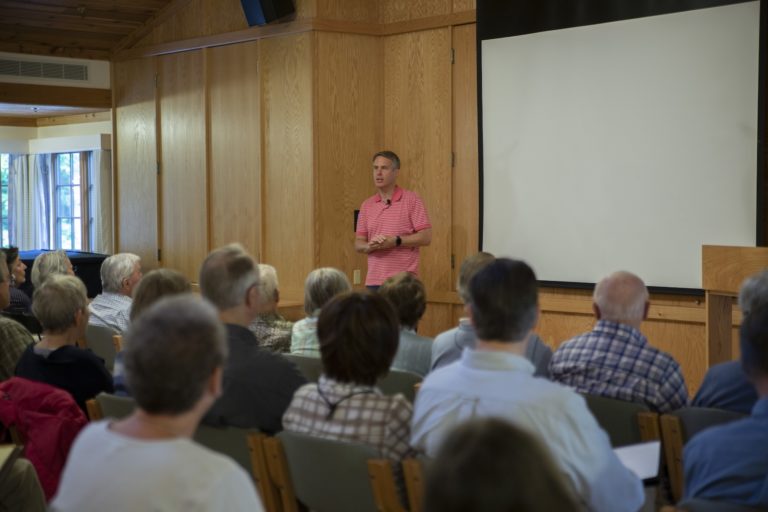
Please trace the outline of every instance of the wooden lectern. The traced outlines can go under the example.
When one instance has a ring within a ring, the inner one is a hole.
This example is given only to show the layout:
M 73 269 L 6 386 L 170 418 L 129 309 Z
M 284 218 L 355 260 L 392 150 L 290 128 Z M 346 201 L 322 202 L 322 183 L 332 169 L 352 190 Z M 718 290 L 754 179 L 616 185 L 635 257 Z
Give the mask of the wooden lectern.
M 768 247 L 750 247 L 712 246 L 704 245 L 702 249 L 702 286 L 706 294 L 706 336 L 708 351 L 708 366 L 733 359 L 732 346 L 732 309 L 734 298 L 738 296 L 741 285 L 746 278 L 768 268 Z

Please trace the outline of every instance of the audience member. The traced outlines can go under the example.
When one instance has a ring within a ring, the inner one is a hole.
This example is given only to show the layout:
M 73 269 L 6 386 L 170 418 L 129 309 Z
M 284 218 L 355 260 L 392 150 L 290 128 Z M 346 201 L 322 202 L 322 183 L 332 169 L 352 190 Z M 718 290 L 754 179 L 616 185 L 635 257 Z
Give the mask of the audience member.
M 536 437 L 500 419 L 489 418 L 472 420 L 462 424 L 448 435 L 438 451 L 435 459 L 430 462 L 426 473 L 425 496 L 425 512 L 465 512 L 469 511 L 500 512 L 517 511 L 528 512 L 575 511 L 583 509 L 568 487 L 547 449 Z
M 259 348 L 257 339 L 248 328 L 259 312 L 259 277 L 258 268 L 250 255 L 237 243 L 212 251 L 202 264 L 199 281 L 202 295 L 217 307 L 220 319 L 225 325 L 230 356 L 224 368 L 223 393 L 207 414 L 204 420 L 208 424 L 253 428 L 272 434 L 282 430 L 282 417 L 295 391 L 306 381 L 295 365 L 282 356 Z
M 432 370 L 452 363 L 460 359 L 464 348 L 474 348 L 476 343 L 476 335 L 475 330 L 468 317 L 461 317 L 457 327 L 438 335 L 435 339 L 432 346 L 431 365 Z M 481 269 L 496 259 L 492 254 L 485 252 L 480 252 L 464 260 L 461 266 L 457 286 L 458 294 L 465 306 L 466 312 L 469 302 L 469 284 L 472 277 Z M 549 365 L 552 354 L 552 350 L 533 332 L 526 347 L 525 357 L 535 366 L 534 376 L 549 378 Z
M 96 296 L 90 304 L 91 324 L 111 328 L 119 334 L 123 333 L 129 327 L 133 291 L 142 278 L 141 261 L 139 256 L 131 253 L 118 253 L 107 258 L 103 261 L 100 271 L 102 287 L 102 293 Z
M 426 309 L 426 290 L 421 281 L 413 274 L 406 272 L 401 272 L 385 280 L 377 291 L 392 304 L 398 316 L 400 328 L 399 346 L 391 367 L 398 370 L 403 370 L 423 376 L 429 372 L 431 359 L 432 339 L 418 335 L 416 331 L 418 324 Z
M 741 363 L 749 380 L 755 387 L 759 398 L 752 409 L 750 417 L 708 429 L 694 436 L 685 446 L 683 456 L 685 483 L 684 490 L 686 498 L 699 498 L 761 508 L 768 507 L 768 305 L 762 305 L 751 311 L 744 319 L 740 329 Z
M 33 337 L 22 325 L 12 319 L 0 316 L 0 382 L 13 376 L 17 363 L 24 352 L 33 342 Z M 10 279 L 8 266 L 3 263 L 6 258 L 5 254 L 0 250 L 0 287 L 0 309 L 5 309 L 10 302 Z
M 47 511 L 47 505 L 36 470 L 29 460 L 22 458 L 17 458 L 8 468 L 0 482 L 0 510 L 5 511 L 43 512 Z
M 739 360 L 717 364 L 709 368 L 697 393 L 692 403 L 693 406 L 719 408 L 749 415 L 758 398 L 755 388 L 749 381 Z M 768 304 L 768 271 L 764 271 L 746 279 L 741 287 L 738 300 L 743 317 L 748 316 L 751 311 Z
M 385 396 L 376 386 L 377 379 L 387 373 L 397 350 L 399 333 L 397 318 L 389 303 L 377 294 L 349 292 L 335 297 L 323 308 L 319 318 L 318 331 L 323 371 L 318 383 L 306 384 L 297 391 L 283 418 L 283 423 L 286 430 L 334 440 L 361 442 L 377 448 L 382 457 L 399 460 L 409 453 L 408 441 L 412 407 L 403 395 Z
M 43 327 L 42 339 L 37 344 L 29 346 L 23 353 L 16 366 L 16 375 L 32 380 L 44 382 L 69 392 L 81 408 L 85 411 L 85 402 L 102 391 L 111 393 L 113 389 L 112 377 L 105 367 L 104 362 L 90 351 L 75 347 L 76 342 L 83 339 L 89 316 L 85 286 L 81 280 L 73 276 L 61 275 L 50 275 L 35 291 L 33 297 L 33 312 Z
M 592 511 L 638 511 L 645 498 L 640 480 L 622 464 L 613 452 L 607 435 L 598 425 L 581 396 L 566 387 L 542 378 L 534 378 L 534 366 L 524 356 L 527 342 L 538 317 L 538 295 L 536 278 L 531 268 L 523 262 L 499 258 L 476 273 L 469 285 L 469 315 L 477 333 L 476 348 L 465 348 L 460 360 L 430 373 L 425 379 L 416 397 L 412 428 L 412 446 L 430 456 L 435 456 L 448 432 L 459 423 L 473 417 L 501 417 L 538 438 L 550 449 L 555 462 L 579 497 Z
M 274 352 L 285 353 L 290 351 L 291 337 L 293 322 L 287 320 L 279 313 L 277 308 L 280 298 L 278 280 L 276 270 L 273 266 L 265 264 L 258 264 L 260 279 L 259 287 L 260 299 L 259 314 L 249 327 L 256 337 L 260 347 Z
M 553 355 L 550 368 L 553 379 L 573 388 L 578 392 L 645 404 L 658 412 L 667 412 L 684 406 L 687 402 L 687 389 L 679 365 L 670 355 L 651 346 L 640 330 L 641 323 L 646 319 L 649 305 L 647 288 L 641 279 L 633 274 L 621 271 L 613 273 L 599 282 L 595 288 L 593 296 L 593 309 L 597 322 L 592 331 L 585 333 L 565 342 Z
M 75 276 L 74 268 L 64 250 L 54 250 L 56 251 L 44 252 L 38 255 L 35 259 L 30 274 L 30 278 L 35 289 L 39 288 L 49 276 L 57 274 Z
M 314 270 L 308 276 L 305 282 L 304 310 L 307 316 L 294 324 L 291 339 L 291 353 L 308 356 L 319 357 L 320 353 L 317 335 L 317 323 L 321 308 L 332 298 L 341 293 L 351 290 L 351 286 L 347 277 L 344 273 L 334 268 L 325 267 Z
M 20 257 L 19 251 L 17 247 L 10 247 L 5 250 L 6 259 L 10 274 L 10 305 L 2 310 L 12 313 L 19 314 L 31 314 L 31 298 L 23 291 L 19 287 L 26 282 L 26 271 L 27 267 Z
M 130 311 L 130 322 L 135 321 L 139 314 L 164 297 L 190 292 L 191 288 L 189 281 L 180 272 L 170 269 L 157 269 L 151 271 L 140 280 L 135 289 Z M 130 391 L 126 385 L 123 358 L 124 351 L 120 351 L 115 357 L 113 373 L 113 379 L 115 394 L 123 396 L 130 396 Z
M 197 444 L 191 439 L 202 416 L 221 393 L 222 366 L 227 356 L 224 330 L 216 317 L 216 310 L 197 297 L 185 295 L 162 300 L 145 311 L 126 333 L 126 374 L 137 404 L 137 410 L 124 420 L 94 422 L 82 432 L 71 451 L 58 493 L 51 504 L 54 511 L 122 511 L 145 510 L 262 511 L 263 507 L 248 474 L 232 460 Z

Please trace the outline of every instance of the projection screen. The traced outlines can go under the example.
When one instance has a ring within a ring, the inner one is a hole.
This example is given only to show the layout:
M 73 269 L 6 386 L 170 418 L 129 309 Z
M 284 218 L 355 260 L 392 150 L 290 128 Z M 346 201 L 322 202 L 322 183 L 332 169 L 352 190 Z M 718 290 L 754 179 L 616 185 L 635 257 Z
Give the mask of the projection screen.
M 481 16 L 493 15 L 478 3 L 478 38 L 481 67 L 482 250 L 529 261 L 541 281 L 561 283 L 593 283 L 614 270 L 631 270 L 652 286 L 691 289 L 701 288 L 701 244 L 753 246 L 757 244 L 758 112 L 760 1 L 740 2 L 699 9 L 483 39 Z

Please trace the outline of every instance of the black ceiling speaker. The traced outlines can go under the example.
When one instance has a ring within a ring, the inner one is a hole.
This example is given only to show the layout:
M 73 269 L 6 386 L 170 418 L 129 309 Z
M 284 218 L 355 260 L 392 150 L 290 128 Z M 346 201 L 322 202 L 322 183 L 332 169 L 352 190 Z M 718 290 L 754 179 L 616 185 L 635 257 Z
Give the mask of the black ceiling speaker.
M 296 12 L 292 0 L 240 0 L 249 26 L 263 25 L 284 18 Z

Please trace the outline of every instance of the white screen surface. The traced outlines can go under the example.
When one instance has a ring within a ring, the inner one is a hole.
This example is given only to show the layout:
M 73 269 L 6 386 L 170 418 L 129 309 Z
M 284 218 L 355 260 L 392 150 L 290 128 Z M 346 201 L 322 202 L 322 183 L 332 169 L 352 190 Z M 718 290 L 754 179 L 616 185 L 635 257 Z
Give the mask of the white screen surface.
M 528 261 L 542 281 L 595 282 L 616 269 L 631 270 L 653 286 L 696 288 L 701 287 L 701 244 L 755 246 L 756 223 L 759 3 L 747 3 L 482 41 L 483 180 L 483 250 Z

